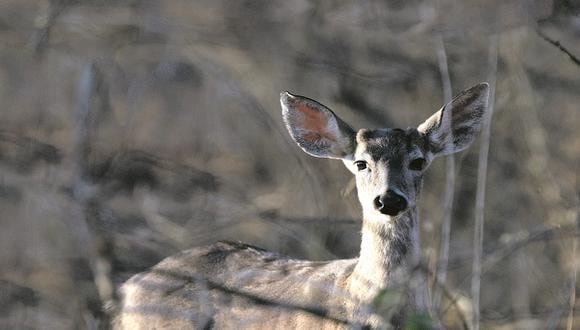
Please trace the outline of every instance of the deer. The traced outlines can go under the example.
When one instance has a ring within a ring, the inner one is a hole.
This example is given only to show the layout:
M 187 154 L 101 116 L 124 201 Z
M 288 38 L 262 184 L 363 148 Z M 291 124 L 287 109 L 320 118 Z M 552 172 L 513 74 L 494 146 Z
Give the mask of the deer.
M 373 300 L 381 291 L 388 290 L 416 239 L 412 232 L 418 226 L 417 203 L 421 192 L 423 175 L 435 157 L 461 152 L 471 145 L 480 131 L 488 109 L 489 84 L 481 83 L 463 91 L 417 127 L 406 128 L 354 129 L 323 104 L 306 97 L 283 92 L 280 97 L 283 121 L 291 137 L 303 151 L 314 157 L 340 160 L 355 177 L 358 198 L 362 209 L 362 227 L 360 251 L 357 258 L 322 261 L 298 260 L 243 243 L 223 241 L 208 246 L 193 248 L 168 257 L 148 270 L 133 276 L 121 286 L 122 299 L 114 325 L 115 329 L 177 329 L 206 328 L 231 329 L 282 329 L 295 328 L 308 329 L 385 328 L 402 326 L 404 311 L 387 320 L 373 309 Z

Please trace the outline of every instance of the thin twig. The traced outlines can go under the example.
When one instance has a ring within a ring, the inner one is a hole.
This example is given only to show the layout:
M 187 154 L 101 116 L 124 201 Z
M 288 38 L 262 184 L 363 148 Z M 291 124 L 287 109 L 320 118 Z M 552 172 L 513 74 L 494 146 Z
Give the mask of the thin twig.
M 103 305 L 116 303 L 117 298 L 111 278 L 113 254 L 112 243 L 110 235 L 102 230 L 99 224 L 102 212 L 98 188 L 93 185 L 89 177 L 95 132 L 101 119 L 110 109 L 108 89 L 101 71 L 97 67 L 95 63 L 86 65 L 81 78 L 78 97 L 77 118 L 77 127 L 74 156 L 75 160 L 75 169 L 73 187 L 73 198 L 79 208 L 79 219 L 73 226 L 80 244 L 89 246 L 88 261 L 92 269 L 95 288 Z M 107 323 L 107 318 L 111 316 L 101 310 L 93 309 L 92 312 L 96 320 L 101 320 Z M 91 297 L 84 297 L 88 302 Z
M 438 288 L 446 282 L 447 268 L 449 260 L 449 253 L 450 233 L 451 221 L 454 197 L 455 177 L 455 159 L 453 155 L 448 155 L 446 161 L 446 180 L 444 198 L 444 209 L 442 221 L 442 230 L 439 255 L 436 268 L 435 280 L 438 285 L 433 288 L 433 294 L 432 309 L 434 313 L 438 313 L 441 297 L 441 292 Z M 437 49 L 437 55 L 443 88 L 444 100 L 444 104 L 448 104 L 452 99 L 452 92 L 451 81 L 448 67 L 447 58 L 444 42 L 442 37 L 438 37 L 439 46 Z
M 275 136 L 279 137 L 282 141 L 281 145 L 286 155 L 293 158 L 299 166 L 306 174 L 309 179 L 310 185 L 310 189 L 316 199 L 323 194 L 320 187 L 324 186 L 320 182 L 312 166 L 301 157 L 299 157 L 294 144 L 290 142 L 285 131 L 272 117 L 271 113 L 266 110 L 252 92 L 245 87 L 226 66 L 212 59 L 200 55 L 196 55 L 193 62 L 205 70 L 204 72 L 214 76 L 217 80 L 223 82 L 222 86 L 228 94 L 233 95 L 241 102 L 240 108 L 246 111 L 264 127 L 268 131 L 274 131 Z M 321 205 L 324 203 L 319 203 L 315 200 L 314 205 Z
M 560 305 L 545 307 L 538 307 L 533 311 L 523 315 L 522 319 L 534 319 L 538 321 L 544 320 L 550 317 L 550 314 L 553 314 L 555 310 L 564 310 L 568 308 L 567 304 Z M 498 322 L 498 321 L 502 322 L 517 321 L 513 314 L 511 310 L 503 311 L 499 311 L 497 310 L 492 313 L 487 314 L 484 319 L 487 321 Z M 548 330 L 553 329 L 562 329 L 562 327 L 558 327 L 559 324 L 555 324 L 557 325 L 551 327 L 544 325 L 539 329 L 544 329 Z M 498 328 L 503 329 L 508 327 L 501 327 L 498 323 Z M 576 312 L 580 311 L 578 307 L 574 310 Z M 494 328 L 492 325 L 488 328 Z
M 572 254 L 573 266 L 572 274 L 570 282 L 571 283 L 569 305 L 569 310 L 567 324 L 567 329 L 572 330 L 574 326 L 574 311 L 576 303 L 576 287 L 578 267 L 577 251 L 578 247 L 578 237 L 573 242 L 573 249 Z M 576 224 L 577 228 L 580 227 L 580 219 L 579 215 L 580 207 L 580 199 L 579 192 L 577 192 L 576 197 Z M 578 185 L 578 177 L 575 177 L 577 187 Z
M 560 42 L 549 37 L 542 31 L 538 28 L 537 27 L 536 31 L 539 36 L 543 39 L 556 47 L 568 56 L 572 62 L 579 66 L 580 66 L 580 59 L 569 51 L 567 48 L 563 46 Z
M 272 222 L 285 222 L 293 224 L 318 226 L 353 225 L 359 226 L 362 224 L 361 220 L 350 218 L 319 217 L 291 217 L 287 216 L 279 215 L 273 212 L 263 212 L 258 214 L 259 217 L 265 220 Z
M 552 240 L 559 240 L 569 238 L 577 239 L 580 235 L 580 231 L 575 224 L 574 226 L 556 226 L 534 230 L 534 231 L 522 234 L 511 234 L 517 238 L 506 243 L 505 242 L 503 247 L 495 249 L 493 253 L 485 257 L 481 267 L 481 274 L 484 274 L 492 269 L 498 263 L 510 256 L 517 251 L 532 243 L 539 242 L 544 242 Z M 440 315 L 445 315 L 449 309 L 457 299 L 455 297 L 450 303 L 444 307 Z M 468 279 L 461 281 L 458 287 L 463 287 L 466 283 Z
M 42 21 L 45 23 L 40 26 L 38 26 L 31 39 L 30 44 L 36 55 L 39 55 L 43 53 L 49 44 L 50 34 L 53 27 L 56 23 L 58 18 L 62 15 L 64 11 L 75 4 L 76 0 L 52 0 L 48 2 L 45 14 L 44 12 L 40 14 L 44 16 L 44 19 L 38 19 L 38 21 Z
M 490 84 L 490 93 L 488 103 L 488 110 L 483 123 L 483 127 L 481 135 L 481 144 L 479 158 L 476 198 L 475 215 L 474 248 L 474 253 L 472 279 L 472 294 L 473 312 L 472 329 L 479 330 L 480 307 L 481 262 L 482 258 L 484 218 L 485 196 L 487 169 L 487 163 L 489 150 L 491 123 L 494 108 L 495 86 L 498 56 L 498 47 L 497 36 L 495 35 L 490 38 L 489 60 L 490 72 L 489 82 Z
M 557 226 L 553 227 L 545 228 L 522 234 L 513 234 L 517 239 L 511 241 L 503 247 L 497 249 L 486 257 L 482 264 L 482 273 L 489 271 L 494 265 L 512 255 L 517 251 L 531 243 L 540 241 L 544 242 L 550 240 L 558 240 L 568 238 L 572 238 L 576 239 L 580 234 L 579 230 L 570 226 Z
M 463 329 L 469 329 L 467 319 L 460 307 L 457 303 L 457 300 L 450 291 L 448 287 L 443 283 L 434 282 L 434 284 L 437 288 L 449 301 L 449 306 L 447 306 L 446 310 L 454 306 L 458 313 L 459 318 L 461 322 Z M 429 276 L 435 277 L 437 275 L 433 274 L 428 267 L 422 264 L 418 264 L 412 271 L 420 270 L 424 272 Z

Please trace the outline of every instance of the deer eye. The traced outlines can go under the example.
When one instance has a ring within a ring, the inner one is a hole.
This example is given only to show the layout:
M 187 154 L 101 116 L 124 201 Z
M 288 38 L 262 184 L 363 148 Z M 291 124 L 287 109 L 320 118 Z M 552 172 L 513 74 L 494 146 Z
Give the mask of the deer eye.
M 419 171 L 423 170 L 426 164 L 426 160 L 423 158 L 416 158 L 410 162 L 409 167 L 410 169 L 415 171 Z
M 355 165 L 357 166 L 358 171 L 361 171 L 366 169 L 367 167 L 367 163 L 365 161 L 361 160 L 357 161 L 355 161 Z

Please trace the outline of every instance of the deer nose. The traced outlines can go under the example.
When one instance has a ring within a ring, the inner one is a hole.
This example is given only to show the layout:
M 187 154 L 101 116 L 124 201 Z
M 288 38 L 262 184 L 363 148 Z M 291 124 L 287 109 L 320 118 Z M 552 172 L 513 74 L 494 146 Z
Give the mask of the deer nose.
M 394 216 L 398 214 L 406 209 L 408 204 L 406 199 L 402 196 L 394 191 L 389 189 L 384 195 L 377 196 L 374 200 L 374 205 L 375 209 L 383 214 Z

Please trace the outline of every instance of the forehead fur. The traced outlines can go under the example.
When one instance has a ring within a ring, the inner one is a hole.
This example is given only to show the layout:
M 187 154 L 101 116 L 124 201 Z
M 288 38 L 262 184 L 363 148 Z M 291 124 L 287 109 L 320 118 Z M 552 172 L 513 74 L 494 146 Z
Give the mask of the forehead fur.
M 362 129 L 357 132 L 356 140 L 361 149 L 369 153 L 373 158 L 378 159 L 390 155 L 394 155 L 403 152 L 411 152 L 414 150 L 418 149 L 423 152 L 427 152 L 427 139 L 414 128 L 402 129 L 395 128 L 393 129 Z

